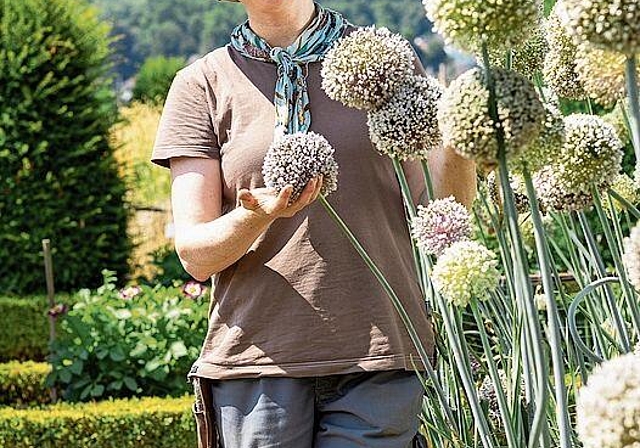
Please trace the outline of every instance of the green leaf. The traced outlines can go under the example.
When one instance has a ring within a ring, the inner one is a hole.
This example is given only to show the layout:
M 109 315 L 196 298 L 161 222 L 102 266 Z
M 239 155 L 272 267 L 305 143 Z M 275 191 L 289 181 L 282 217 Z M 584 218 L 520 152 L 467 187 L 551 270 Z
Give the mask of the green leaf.
M 123 349 L 120 345 L 118 345 L 111 349 L 109 353 L 110 358 L 114 361 L 116 362 L 120 362 L 126 359 L 126 355 Z
M 82 373 L 84 365 L 83 361 L 78 359 L 71 365 L 70 369 L 72 373 L 76 375 L 80 375 Z
M 102 396 L 104 392 L 105 388 L 103 385 L 99 384 L 97 385 L 95 385 L 91 390 L 91 396 L 96 397 Z
M 138 385 L 136 380 L 133 378 L 128 376 L 124 378 L 124 383 L 128 389 L 134 392 L 138 389 Z

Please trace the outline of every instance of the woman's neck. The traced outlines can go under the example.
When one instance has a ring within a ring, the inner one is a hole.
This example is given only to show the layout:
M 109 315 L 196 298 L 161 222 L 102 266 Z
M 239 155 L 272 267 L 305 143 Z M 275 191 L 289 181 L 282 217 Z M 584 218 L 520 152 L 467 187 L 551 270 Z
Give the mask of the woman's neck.
M 308 25 L 315 15 L 315 4 L 313 0 L 294 0 L 268 1 L 260 0 L 252 1 L 251 0 L 243 2 L 246 7 L 250 25 L 253 31 L 268 42 L 271 47 L 286 47 L 292 44 Z

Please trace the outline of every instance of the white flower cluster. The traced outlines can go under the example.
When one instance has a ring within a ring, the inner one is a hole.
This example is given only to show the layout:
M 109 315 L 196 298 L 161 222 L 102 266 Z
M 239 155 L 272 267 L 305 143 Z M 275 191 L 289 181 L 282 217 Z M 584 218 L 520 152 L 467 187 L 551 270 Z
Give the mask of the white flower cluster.
M 334 149 L 324 137 L 316 133 L 311 132 L 285 135 L 281 138 L 274 141 L 268 150 L 263 165 L 263 175 L 266 187 L 273 188 L 279 192 L 288 185 L 292 185 L 294 189 L 291 200 L 296 200 L 309 181 L 319 175 L 323 175 L 323 185 L 320 193 L 325 196 L 337 190 L 338 165 L 334 158 Z
M 550 165 L 535 173 L 533 177 L 533 183 L 541 208 L 547 211 L 578 211 L 583 210 L 588 207 L 593 203 L 593 197 L 589 189 L 572 192 L 565 190 L 562 182 L 562 178 L 559 174 L 557 165 Z
M 625 173 L 621 173 L 616 176 L 611 184 L 610 189 L 632 204 L 637 204 L 640 200 L 640 195 L 637 187 L 633 179 Z M 617 200 L 612 198 L 611 202 L 606 196 L 602 198 L 602 205 L 605 211 L 609 216 L 613 216 L 611 208 L 611 204 L 613 204 L 613 208 L 619 213 L 627 207 Z
M 623 262 L 627 271 L 629 280 L 638 291 L 640 291 L 640 222 L 631 231 L 629 237 L 625 238 L 624 243 L 624 247 Z
M 607 108 L 613 107 L 617 101 L 625 97 L 626 88 L 625 75 L 625 63 L 626 59 L 624 55 L 609 51 L 600 49 L 583 44 L 578 46 L 575 61 L 576 67 L 576 71 L 587 95 L 603 106 Z
M 400 35 L 391 33 L 388 29 L 373 26 L 359 29 L 337 41 L 325 56 L 321 72 L 323 89 L 329 97 L 347 106 L 368 111 L 377 109 L 385 103 L 406 83 L 408 78 L 413 75 L 415 55 L 409 42 Z
M 540 25 L 533 29 L 529 38 L 522 43 L 517 44 L 506 51 L 510 51 L 510 68 L 531 80 L 537 72 L 541 72 L 544 64 L 545 56 L 549 51 L 549 47 L 543 27 Z M 489 52 L 490 62 L 492 67 L 498 67 L 507 68 L 507 55 L 504 49 L 495 49 Z M 477 54 L 476 58 L 479 65 L 483 67 L 483 59 L 481 54 Z
M 630 353 L 605 362 L 595 368 L 589 377 L 589 383 L 580 389 L 577 399 L 577 432 L 585 448 L 637 448 L 640 444 L 640 356 Z
M 507 48 L 520 44 L 526 41 L 539 19 L 540 6 L 538 1 L 528 0 L 423 0 L 423 4 L 427 13 L 428 18 L 434 23 L 435 30 L 444 36 L 448 43 L 457 45 L 462 49 L 473 52 L 478 50 L 484 40 L 490 49 Z
M 443 90 L 437 80 L 428 76 L 413 76 L 385 103 L 378 109 L 368 113 L 368 125 L 371 140 L 380 153 L 403 160 L 412 159 L 424 159 L 430 150 L 438 148 L 442 141 L 437 119 L 437 105 L 442 95 Z
M 451 196 L 447 198 L 432 201 L 426 206 L 418 206 L 418 212 L 412 223 L 412 234 L 418 245 L 429 254 L 440 256 L 444 250 L 456 242 L 470 238 L 472 229 L 470 215 L 465 206 L 455 201 L 455 197 Z
M 631 141 L 631 137 L 627 123 L 627 120 L 625 114 L 629 115 L 630 113 L 627 101 L 620 101 L 612 111 L 602 116 L 605 121 L 613 126 L 619 138 L 624 146 L 628 145 Z
M 530 204 L 526 191 L 524 180 L 519 174 L 513 172 L 509 174 L 509 183 L 514 195 L 515 205 L 518 214 L 523 214 L 529 212 Z M 497 171 L 493 171 L 486 177 L 486 185 L 489 196 L 493 203 L 497 205 L 499 209 L 503 209 L 504 200 L 500 180 L 497 175 Z
M 498 148 L 494 124 L 489 112 L 489 94 L 485 70 L 476 68 L 466 72 L 454 81 L 445 92 L 438 115 L 445 145 L 449 145 L 464 157 L 476 160 L 481 166 L 490 167 L 498 164 Z M 495 85 L 499 116 L 504 133 L 508 160 L 516 156 L 536 139 L 542 130 L 545 117 L 545 110 L 532 84 L 525 78 L 514 72 L 497 68 L 492 70 Z
M 559 109 L 554 103 L 544 103 L 545 111 L 545 119 L 542 131 L 537 139 L 512 162 L 512 168 L 518 171 L 524 164 L 530 172 L 536 171 L 552 162 L 565 143 L 565 130 L 564 117 Z
M 586 94 L 576 72 L 575 56 L 577 49 L 570 35 L 567 34 L 560 17 L 562 3 L 558 2 L 545 22 L 544 26 L 549 47 L 544 63 L 543 70 L 543 75 L 550 88 L 559 96 L 570 99 L 583 99 Z
M 640 7 L 637 0 L 563 0 L 566 11 L 567 21 L 566 26 L 580 42 L 588 42 L 601 48 L 627 54 L 640 53 Z
M 498 264 L 495 254 L 484 246 L 476 242 L 463 240 L 455 243 L 445 250 L 438 259 L 432 273 L 432 280 L 435 288 L 443 297 L 455 306 L 465 307 L 474 299 L 482 300 L 488 298 L 490 293 L 498 287 L 500 275 L 497 268 Z

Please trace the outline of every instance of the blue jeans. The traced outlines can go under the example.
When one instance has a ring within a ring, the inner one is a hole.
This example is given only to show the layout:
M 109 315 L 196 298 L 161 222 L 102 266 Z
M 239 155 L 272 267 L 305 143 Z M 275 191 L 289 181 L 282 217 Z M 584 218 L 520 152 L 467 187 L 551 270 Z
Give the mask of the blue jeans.
M 423 392 L 422 386 L 415 373 L 402 371 L 360 373 L 316 378 L 264 378 L 241 380 L 215 381 L 211 384 L 215 417 L 222 448 L 350 448 L 354 447 L 381 448 L 408 448 L 417 432 Z

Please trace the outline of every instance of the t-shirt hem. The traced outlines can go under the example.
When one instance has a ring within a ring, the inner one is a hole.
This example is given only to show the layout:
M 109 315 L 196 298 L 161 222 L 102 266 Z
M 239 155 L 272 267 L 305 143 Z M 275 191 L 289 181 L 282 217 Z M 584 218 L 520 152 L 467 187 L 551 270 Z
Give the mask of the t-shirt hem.
M 216 364 L 200 359 L 194 365 L 188 377 L 197 377 L 218 380 L 239 379 L 267 377 L 289 377 L 294 378 L 315 377 L 354 373 L 368 371 L 408 370 L 412 371 L 417 370 L 423 371 L 424 367 L 417 355 L 387 355 L 359 359 L 297 363 L 233 366 Z

